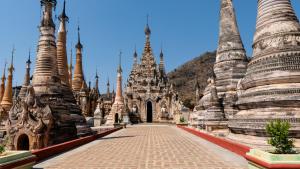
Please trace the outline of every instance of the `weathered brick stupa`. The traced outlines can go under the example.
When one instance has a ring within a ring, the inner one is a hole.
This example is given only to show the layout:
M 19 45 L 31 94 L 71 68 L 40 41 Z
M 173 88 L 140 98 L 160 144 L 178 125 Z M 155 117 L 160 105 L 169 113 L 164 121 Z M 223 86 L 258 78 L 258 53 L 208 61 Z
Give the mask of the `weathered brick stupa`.
M 0 104 L 1 106 L 5 111 L 5 118 L 3 119 L 6 119 L 8 112 L 12 106 L 13 102 L 13 93 L 12 88 L 13 74 L 14 68 L 13 64 L 14 50 L 15 50 L 14 48 L 12 52 L 11 63 L 8 69 L 8 73 L 7 82 L 5 88 L 5 89 L 2 100 Z
M 59 76 L 59 67 L 66 68 L 66 65 L 58 66 L 57 52 L 57 48 L 55 40 L 55 26 L 52 17 L 52 11 L 56 4 L 56 0 L 40 0 L 43 10 L 43 14 L 40 29 L 40 36 L 37 53 L 35 70 L 33 76 L 32 85 L 27 86 L 27 91 L 25 99 L 17 99 L 9 113 L 9 118 L 7 122 L 7 131 L 10 141 L 9 148 L 18 150 L 37 149 L 63 142 L 91 133 L 91 129 L 87 127 L 85 119 L 82 115 L 80 109 L 77 105 L 71 90 L 66 81 L 60 79 L 60 77 L 66 77 L 67 71 L 61 71 L 66 75 Z M 61 24 L 66 21 L 64 11 L 60 18 Z M 59 45 L 58 48 L 67 46 L 65 45 Z M 59 64 L 65 64 L 68 62 L 64 61 Z M 60 26 L 60 30 L 61 32 L 64 26 Z M 66 57 L 58 56 L 62 59 L 66 59 Z M 64 49 L 60 51 L 65 51 Z M 61 38 L 65 39 L 66 37 Z
M 236 89 L 238 81 L 243 78 L 246 72 L 248 62 L 245 50 L 242 42 L 237 23 L 236 18 L 235 11 L 233 7 L 232 0 L 221 0 L 220 22 L 219 35 L 219 43 L 217 51 L 216 62 L 214 66 L 214 72 L 216 76 L 216 82 L 218 94 L 223 98 L 223 103 L 224 111 L 226 118 L 228 118 L 237 112 L 235 105 L 237 99 L 236 94 Z
M 265 126 L 268 121 L 275 119 L 279 119 L 291 122 L 291 129 L 290 133 L 293 137 L 300 138 L 300 65 L 300 27 L 299 22 L 292 7 L 290 0 L 258 0 L 258 10 L 256 26 L 256 31 L 254 36 L 253 49 L 253 57 L 248 66 L 247 72 L 244 78 L 238 83 L 238 100 L 237 104 L 240 110 L 230 122 L 229 128 L 233 133 L 260 136 L 266 136 L 265 130 Z
M 112 125 L 120 123 L 125 118 L 129 119 L 128 115 L 128 112 L 126 111 L 126 107 L 125 107 L 123 94 L 122 89 L 122 76 L 121 57 L 121 52 L 120 55 L 120 60 L 119 65 L 117 71 L 117 80 L 116 95 L 110 112 L 108 116 L 107 115 L 107 120 L 105 125 Z
M 6 68 L 6 63 L 5 63 L 2 76 L 1 78 L 0 89 L 0 101 L 1 103 L 4 94 L 5 88 L 6 74 L 5 76 Z
M 247 65 L 247 58 L 246 54 L 240 35 L 237 24 L 236 18 L 235 11 L 233 7 L 232 0 L 221 0 L 220 17 L 219 37 L 219 41 L 216 59 L 212 73 L 214 77 L 209 79 L 209 83 L 204 92 L 204 96 L 201 98 L 200 103 L 196 108 L 195 116 L 198 116 L 200 121 L 205 121 L 200 124 L 204 124 L 211 129 L 221 127 L 223 128 L 226 124 L 223 122 L 234 115 L 237 111 L 235 104 L 237 97 L 236 87 L 238 82 L 244 75 L 246 71 Z M 217 92 L 217 96 L 210 96 L 216 94 L 211 91 Z M 217 91 L 212 88 L 216 87 Z

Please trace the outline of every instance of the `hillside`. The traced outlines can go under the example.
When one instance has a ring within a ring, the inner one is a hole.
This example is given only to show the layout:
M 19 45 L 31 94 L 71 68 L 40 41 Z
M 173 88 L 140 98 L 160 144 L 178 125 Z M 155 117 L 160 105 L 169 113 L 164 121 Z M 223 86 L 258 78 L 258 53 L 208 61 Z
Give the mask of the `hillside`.
M 184 103 L 184 105 L 190 108 L 193 108 L 195 104 L 195 89 L 196 79 L 198 79 L 199 84 L 201 88 L 201 92 L 203 91 L 207 84 L 207 80 L 211 73 L 216 56 L 216 52 L 215 51 L 213 52 L 207 52 L 197 57 L 192 60 L 187 62 L 170 72 L 168 75 L 170 82 L 174 84 L 174 88 L 178 91 L 180 97 Z

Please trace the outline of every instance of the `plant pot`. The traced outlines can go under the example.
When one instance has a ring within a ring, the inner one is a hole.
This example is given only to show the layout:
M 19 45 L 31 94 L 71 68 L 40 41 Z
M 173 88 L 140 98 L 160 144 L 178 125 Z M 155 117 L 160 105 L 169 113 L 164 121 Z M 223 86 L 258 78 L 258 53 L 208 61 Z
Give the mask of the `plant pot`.
M 182 126 L 188 126 L 188 123 L 179 123 L 175 125 Z
M 114 126 L 114 128 L 116 128 L 120 127 L 120 123 L 115 123 Z
M 35 164 L 36 156 L 34 155 L 32 155 L 30 151 L 7 151 L 3 154 L 5 155 L 0 156 L 0 168 L 5 168 L 22 169 L 26 169 L 33 168 L 31 167 Z
M 126 123 L 120 123 L 120 127 L 125 128 L 126 128 Z
M 295 169 L 299 169 L 300 167 L 300 154 L 274 154 L 264 151 L 257 149 L 252 149 L 246 154 L 246 158 L 248 161 L 248 168 L 251 169 L 265 169 L 280 168 L 285 169 L 283 168 Z

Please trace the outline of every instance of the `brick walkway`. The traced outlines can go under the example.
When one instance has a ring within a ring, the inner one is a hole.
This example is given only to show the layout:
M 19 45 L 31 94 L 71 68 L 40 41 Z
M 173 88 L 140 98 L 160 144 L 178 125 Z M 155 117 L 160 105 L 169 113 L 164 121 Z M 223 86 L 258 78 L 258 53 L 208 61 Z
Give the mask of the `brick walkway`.
M 179 129 L 174 126 L 158 125 L 138 125 L 121 130 L 106 137 L 60 155 L 34 166 L 34 168 L 65 169 L 96 169 L 100 168 L 113 169 L 168 169 L 166 168 L 175 169 L 240 169 L 247 168 L 247 162 L 242 158 L 226 150 Z

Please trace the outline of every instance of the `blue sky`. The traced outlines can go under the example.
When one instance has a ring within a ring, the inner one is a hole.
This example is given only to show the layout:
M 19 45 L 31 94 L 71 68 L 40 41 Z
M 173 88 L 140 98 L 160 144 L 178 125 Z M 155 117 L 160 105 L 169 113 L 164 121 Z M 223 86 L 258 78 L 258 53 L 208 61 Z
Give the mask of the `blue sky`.
M 140 58 L 143 49 L 145 38 L 144 33 L 144 29 L 146 22 L 146 14 L 150 15 L 149 22 L 152 32 L 151 41 L 155 56 L 158 58 L 161 46 L 163 46 L 167 71 L 171 71 L 178 66 L 206 51 L 212 51 L 216 49 L 218 40 L 219 10 L 220 7 L 219 0 L 67 0 L 67 13 L 70 19 L 68 26 L 68 55 L 72 46 L 73 50 L 77 40 L 76 28 L 79 21 L 81 29 L 81 38 L 84 48 L 83 58 L 84 60 L 84 71 L 87 80 L 93 81 L 96 67 L 100 75 L 100 88 L 103 93 L 108 76 L 114 85 L 115 83 L 119 49 L 121 49 L 123 53 L 122 63 L 124 72 L 124 79 L 126 79 L 132 65 L 132 58 L 135 44 Z M 33 63 L 35 63 L 36 48 L 39 35 L 38 27 L 40 20 L 40 4 L 38 0 L 1 0 L 0 15 L 1 24 L 0 29 L 0 73 L 2 74 L 5 58 L 9 63 L 13 44 L 16 48 L 15 57 L 15 63 L 14 84 L 22 84 L 25 70 L 25 62 L 28 56 L 28 51 L 31 47 Z M 256 12 L 256 6 L 257 0 L 234 0 L 241 35 L 248 54 L 251 55 L 251 46 L 255 28 Z M 299 0 L 292 0 L 293 6 L 298 16 L 300 16 L 300 4 Z M 58 4 L 55 12 L 58 16 L 62 9 L 62 0 L 58 0 Z M 73 62 L 76 60 L 74 55 Z

